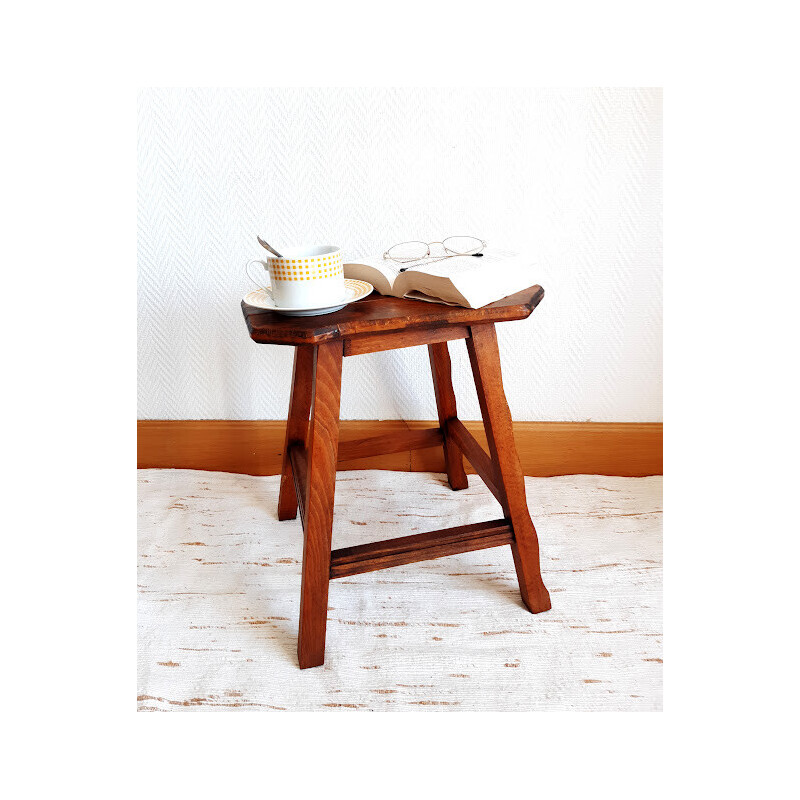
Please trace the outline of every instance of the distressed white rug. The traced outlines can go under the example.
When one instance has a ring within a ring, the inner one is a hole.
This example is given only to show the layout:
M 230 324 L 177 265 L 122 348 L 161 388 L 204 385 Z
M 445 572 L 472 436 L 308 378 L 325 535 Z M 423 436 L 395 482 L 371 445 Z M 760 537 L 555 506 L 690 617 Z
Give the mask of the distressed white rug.
M 299 520 L 278 523 L 275 511 L 279 478 L 183 470 L 140 470 L 139 475 L 139 609 L 138 702 L 140 711 L 271 710 L 468 711 L 505 710 L 654 711 L 662 708 L 661 515 L 662 479 L 574 476 L 526 480 L 529 506 L 540 537 L 543 572 L 554 605 L 550 612 L 531 616 L 521 604 L 509 547 L 499 547 L 332 581 L 325 666 L 301 671 L 296 660 L 302 534 Z M 477 477 L 470 475 L 470 489 L 453 493 L 439 474 L 357 471 L 338 474 L 333 541 L 336 548 L 499 517 L 499 506 Z

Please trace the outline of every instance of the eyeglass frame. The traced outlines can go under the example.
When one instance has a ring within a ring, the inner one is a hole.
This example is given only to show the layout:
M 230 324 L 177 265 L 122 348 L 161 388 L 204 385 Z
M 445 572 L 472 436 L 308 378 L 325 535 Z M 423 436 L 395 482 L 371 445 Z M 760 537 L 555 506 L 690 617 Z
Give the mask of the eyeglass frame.
M 383 259 L 393 261 L 400 264 L 407 263 L 411 263 L 431 258 L 437 261 L 460 256 L 472 256 L 483 255 L 483 250 L 487 248 L 487 243 L 479 237 L 471 236 L 462 236 L 461 238 L 471 238 L 480 242 L 481 246 L 477 252 L 473 253 L 458 253 L 448 249 L 444 242 L 452 238 L 459 238 L 458 236 L 450 236 L 441 241 L 424 242 L 420 240 L 411 240 L 393 245 L 383 254 Z M 394 248 L 404 244 L 410 244 L 415 243 L 425 244 L 427 249 L 426 255 L 417 257 L 404 259 L 390 256 L 389 253 Z M 430 246 L 436 244 L 441 244 L 448 255 L 438 256 L 431 256 Z

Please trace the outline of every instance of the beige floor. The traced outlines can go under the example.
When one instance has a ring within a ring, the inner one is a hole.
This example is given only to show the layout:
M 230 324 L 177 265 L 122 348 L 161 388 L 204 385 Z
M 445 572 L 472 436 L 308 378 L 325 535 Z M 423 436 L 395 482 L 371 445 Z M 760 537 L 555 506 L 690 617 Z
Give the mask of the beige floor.
M 532 616 L 521 606 L 509 547 L 495 548 L 338 580 L 331 583 L 325 667 L 299 671 L 295 655 L 302 545 L 300 521 L 278 522 L 275 513 L 278 478 L 180 470 L 139 471 L 139 709 L 143 711 L 286 710 L 462 711 L 495 710 L 656 711 L 662 707 L 661 478 L 615 478 L 588 475 L 526 480 L 529 504 L 541 540 L 543 573 L 554 604 L 550 612 Z M 441 475 L 364 471 L 338 474 L 334 548 L 500 517 L 499 506 L 475 475 L 466 491 L 451 492 Z

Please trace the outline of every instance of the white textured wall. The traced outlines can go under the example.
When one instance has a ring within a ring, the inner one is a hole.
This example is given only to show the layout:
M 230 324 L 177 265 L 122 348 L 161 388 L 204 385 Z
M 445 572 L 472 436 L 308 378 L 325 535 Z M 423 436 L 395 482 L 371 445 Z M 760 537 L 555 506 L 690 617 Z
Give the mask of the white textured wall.
M 545 286 L 545 300 L 527 321 L 498 326 L 507 394 L 515 419 L 541 420 L 661 421 L 661 195 L 661 91 L 657 89 L 449 90 L 415 89 L 257 89 L 249 90 L 148 90 L 140 96 L 138 161 L 139 365 L 139 417 L 143 419 L 272 419 L 286 416 L 293 350 L 251 343 L 238 304 L 250 287 L 243 273 L 244 261 L 262 255 L 254 237 L 258 231 L 276 246 L 312 242 L 342 245 L 348 261 L 406 239 L 435 240 L 451 234 L 475 234 L 494 244 L 530 250 L 539 262 L 529 281 Z M 426 347 L 345 359 L 342 399 L 342 418 L 436 418 Z M 451 343 L 456 389 L 463 418 L 480 417 L 463 343 Z

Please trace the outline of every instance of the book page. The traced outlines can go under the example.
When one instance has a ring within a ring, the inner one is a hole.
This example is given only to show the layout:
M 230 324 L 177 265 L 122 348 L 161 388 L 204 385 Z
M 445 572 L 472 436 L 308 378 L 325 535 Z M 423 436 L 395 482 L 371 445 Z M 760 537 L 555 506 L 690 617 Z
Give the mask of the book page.
M 361 259 L 356 262 L 343 264 L 343 269 L 345 278 L 352 278 L 366 281 L 372 284 L 379 293 L 386 295 L 394 295 L 394 283 L 400 273 L 398 264 L 379 256 L 373 256 Z
M 395 294 L 407 298 L 425 300 L 429 302 L 435 302 L 439 301 L 449 305 L 454 305 L 466 307 L 470 307 L 470 301 L 457 288 L 449 277 L 443 277 L 423 272 L 403 272 L 395 283 Z
M 426 302 L 442 304 L 452 306 L 464 306 L 464 302 L 449 301 L 436 296 L 432 296 L 423 292 L 416 290 L 410 290 L 404 294 L 404 298 L 419 300 Z
M 522 289 L 534 282 L 526 273 L 532 269 L 530 259 L 509 251 L 494 249 L 485 251 L 483 257 L 465 256 L 454 257 L 420 265 L 403 273 L 395 283 L 396 294 L 403 292 L 404 296 L 420 298 L 417 293 L 439 298 L 446 303 L 474 308 L 478 308 Z
M 537 269 L 530 258 L 507 259 L 504 263 L 495 266 L 489 271 L 483 274 L 475 271 L 454 276 L 453 282 L 456 287 L 469 301 L 471 307 L 479 308 L 508 296 L 536 283 L 536 275 Z

